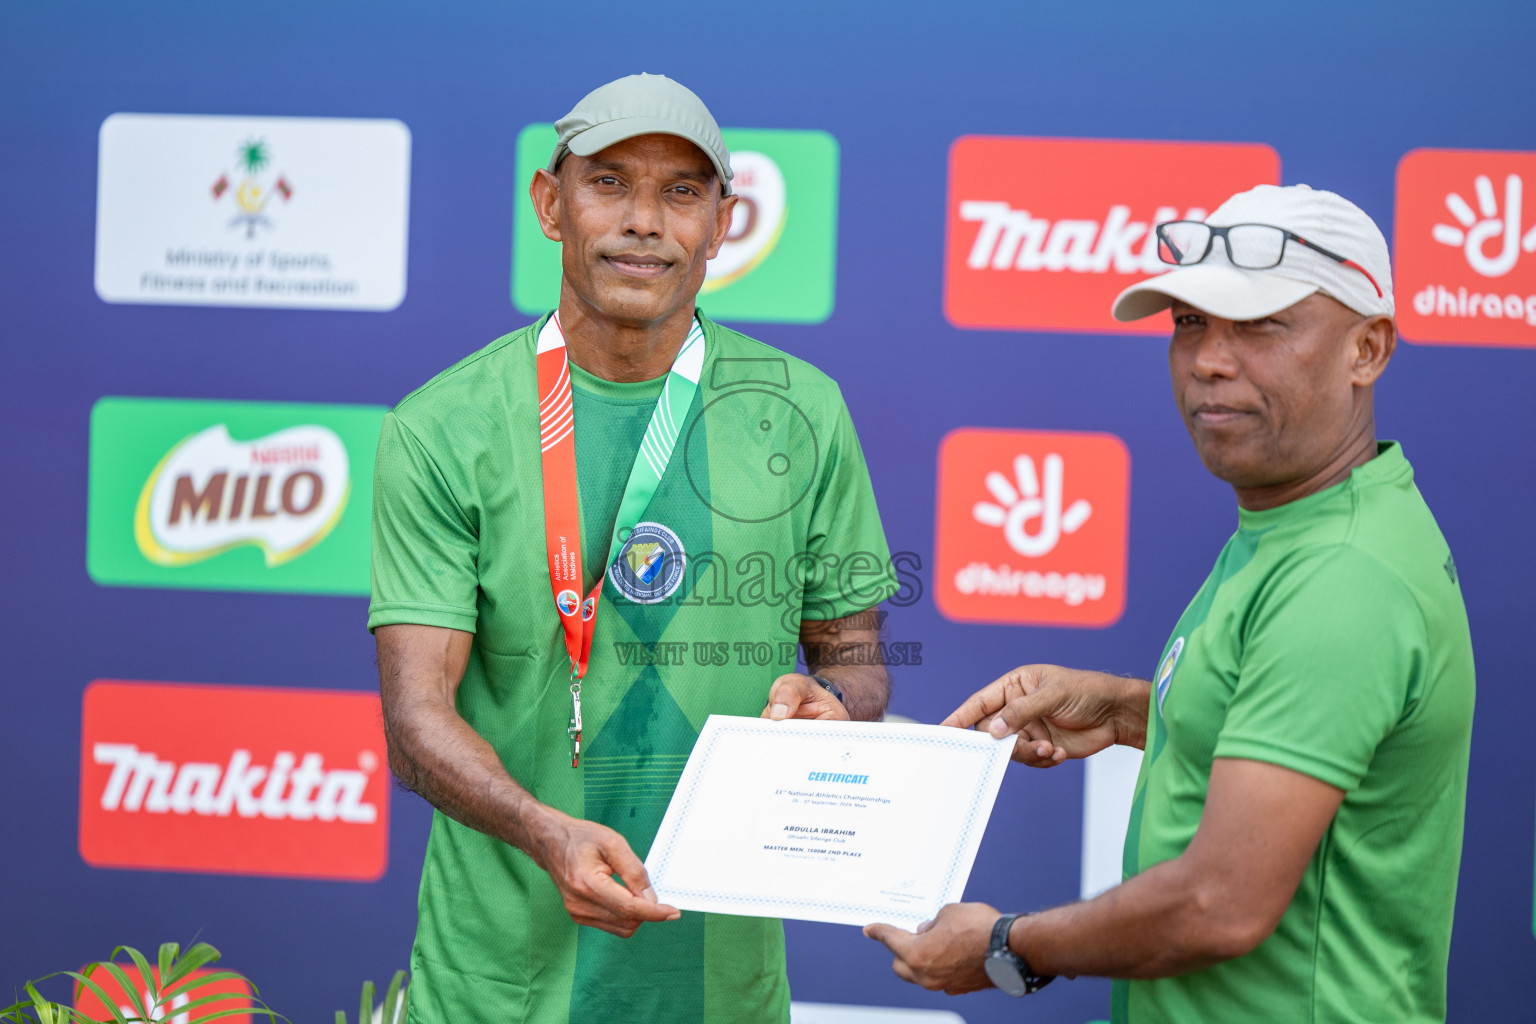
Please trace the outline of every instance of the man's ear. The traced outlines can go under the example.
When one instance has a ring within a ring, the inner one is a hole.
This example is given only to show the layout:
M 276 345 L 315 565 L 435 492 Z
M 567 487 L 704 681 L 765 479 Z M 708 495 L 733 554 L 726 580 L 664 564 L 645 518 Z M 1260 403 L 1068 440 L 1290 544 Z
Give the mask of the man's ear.
M 1350 344 L 1351 362 L 1351 382 L 1356 386 L 1367 387 L 1375 383 L 1384 371 L 1395 351 L 1397 340 L 1396 324 L 1391 316 L 1377 315 L 1366 319 L 1356 326 Z
M 563 241 L 559 225 L 560 215 L 560 182 L 556 175 L 541 167 L 536 172 L 530 186 L 529 194 L 541 229 L 546 238 L 556 242 Z
M 730 230 L 733 210 L 740 196 L 733 194 L 726 196 L 722 196 L 716 210 L 716 223 L 707 252 L 707 259 L 712 259 L 716 257 Z

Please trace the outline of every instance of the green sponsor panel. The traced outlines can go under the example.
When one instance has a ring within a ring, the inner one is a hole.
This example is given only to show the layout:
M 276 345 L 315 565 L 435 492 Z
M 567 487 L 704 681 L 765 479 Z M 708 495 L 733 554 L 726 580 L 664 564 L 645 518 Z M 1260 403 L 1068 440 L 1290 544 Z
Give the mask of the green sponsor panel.
M 753 322 L 820 323 L 830 317 L 835 301 L 836 238 L 840 148 L 833 136 L 823 131 L 721 129 L 730 152 L 740 198 L 726 246 L 713 262 L 698 303 L 714 319 Z M 561 272 L 559 245 L 543 237 L 527 194 L 536 170 L 547 165 L 557 137 L 551 124 L 532 124 L 523 129 L 517 139 L 517 171 L 514 201 L 511 295 L 514 306 L 523 314 L 538 315 L 558 304 Z
M 385 408 L 378 406 L 102 397 L 91 413 L 86 571 L 101 585 L 352 595 L 368 595 L 373 459 Z

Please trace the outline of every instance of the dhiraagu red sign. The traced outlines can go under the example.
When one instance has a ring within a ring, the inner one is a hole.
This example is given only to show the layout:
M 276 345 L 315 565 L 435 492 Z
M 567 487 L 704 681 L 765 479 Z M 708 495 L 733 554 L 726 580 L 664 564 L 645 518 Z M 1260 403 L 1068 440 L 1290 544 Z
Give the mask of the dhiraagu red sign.
M 346 594 L 369 593 L 369 524 L 373 457 L 384 409 L 374 406 L 205 401 L 111 397 L 100 399 L 92 411 L 87 567 L 94 581 L 107 585 Z

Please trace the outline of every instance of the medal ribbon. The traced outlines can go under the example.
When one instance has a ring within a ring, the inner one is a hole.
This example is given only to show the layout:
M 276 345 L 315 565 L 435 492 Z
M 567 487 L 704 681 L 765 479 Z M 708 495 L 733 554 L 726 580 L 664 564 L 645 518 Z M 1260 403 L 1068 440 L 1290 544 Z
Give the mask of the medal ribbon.
M 633 464 L 620 503 L 603 571 L 586 597 L 582 598 L 583 573 L 574 438 L 574 411 L 566 344 L 557 313 L 548 318 L 537 339 L 536 356 L 546 545 L 552 592 L 571 663 L 572 722 L 568 730 L 573 744 L 572 767 L 579 765 L 581 723 L 580 688 L 587 668 L 603 580 L 631 531 L 642 518 L 669 464 L 681 426 L 696 393 L 707 345 L 699 321 L 695 318 L 664 383 Z

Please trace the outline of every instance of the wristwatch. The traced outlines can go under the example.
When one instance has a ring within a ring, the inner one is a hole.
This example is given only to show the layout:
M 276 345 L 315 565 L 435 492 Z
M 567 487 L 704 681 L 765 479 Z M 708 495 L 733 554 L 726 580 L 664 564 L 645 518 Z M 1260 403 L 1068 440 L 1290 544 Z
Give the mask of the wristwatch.
M 1009 948 L 1008 935 L 1013 922 L 1024 914 L 1004 914 L 995 923 L 992 930 L 990 943 L 984 962 L 985 973 L 995 986 L 1010 996 L 1019 997 L 1037 992 L 1055 979 L 1055 975 L 1036 975 L 1025 960 Z
M 846 703 L 842 691 L 837 686 L 819 675 L 811 674 L 809 677 L 829 692 L 841 703 Z

